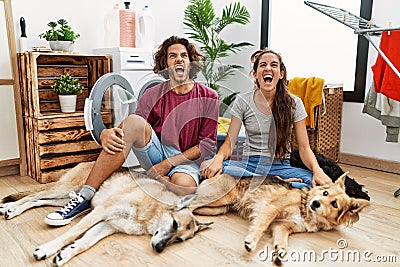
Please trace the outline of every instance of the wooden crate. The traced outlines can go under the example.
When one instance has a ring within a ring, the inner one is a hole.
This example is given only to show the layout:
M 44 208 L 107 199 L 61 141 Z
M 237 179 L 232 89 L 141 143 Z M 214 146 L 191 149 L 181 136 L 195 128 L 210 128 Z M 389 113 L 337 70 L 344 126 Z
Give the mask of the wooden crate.
M 30 176 L 41 183 L 56 181 L 63 172 L 81 162 L 96 160 L 101 148 L 93 139 L 90 133 L 85 128 L 83 111 L 85 98 L 88 97 L 97 79 L 110 71 L 111 64 L 109 56 L 54 53 L 25 52 L 18 55 L 21 94 L 23 103 L 22 108 L 25 140 L 26 144 L 27 170 Z M 77 78 L 84 85 L 85 89 L 82 93 L 78 95 L 77 108 L 76 113 L 61 113 L 58 97 L 50 88 L 57 76 L 68 73 Z M 110 127 L 112 123 L 112 114 L 108 111 L 106 102 L 102 114 L 105 125 Z
M 38 118 L 24 117 L 26 143 L 27 145 L 27 156 L 28 174 L 33 178 L 41 183 L 45 183 L 55 181 L 59 178 L 59 173 L 79 163 L 96 160 L 101 148 L 93 139 L 89 131 L 85 131 L 84 118 L 81 113 L 74 113 L 72 114 L 61 114 L 45 116 Z M 103 114 L 103 119 L 106 125 L 110 125 L 113 117 L 109 114 Z
M 333 87 L 331 88 L 324 88 L 323 92 L 325 100 L 325 105 L 323 104 L 316 107 L 316 127 L 313 129 L 307 127 L 307 131 L 311 148 L 321 154 L 338 162 L 339 160 L 342 117 L 343 97 L 343 87 Z M 295 136 L 293 131 L 292 136 L 292 146 L 297 147 Z
M 27 116 L 37 118 L 41 116 L 60 111 L 58 95 L 52 91 L 51 87 L 54 83 L 55 78 L 61 75 L 69 74 L 79 80 L 85 88 L 82 93 L 77 96 L 77 111 L 83 111 L 85 98 L 89 96 L 91 89 L 96 81 L 103 75 L 110 72 L 110 57 L 106 55 L 90 55 L 59 53 L 50 53 L 26 52 L 18 54 L 19 71 L 22 99 L 22 106 L 23 116 Z

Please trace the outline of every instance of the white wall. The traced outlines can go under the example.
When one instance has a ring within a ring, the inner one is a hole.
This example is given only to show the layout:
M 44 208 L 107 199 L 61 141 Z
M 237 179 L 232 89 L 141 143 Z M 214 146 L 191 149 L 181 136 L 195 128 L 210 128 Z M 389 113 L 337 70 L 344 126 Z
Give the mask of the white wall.
M 287 69 L 289 79 L 296 77 L 308 77 L 312 76 L 324 78 L 325 83 L 341 83 L 345 91 L 353 91 L 354 85 L 354 73 L 356 60 L 357 46 L 357 38 L 352 29 L 338 22 L 305 4 L 300 0 L 270 0 L 271 13 L 270 38 L 270 48 L 281 53 Z M 320 0 L 316 2 L 327 5 L 339 7 L 355 14 L 359 13 L 360 0 L 345 1 L 339 0 Z
M 103 0 L 90 1 L 72 0 L 67 1 L 55 0 L 27 1 L 23 0 L 11 0 L 15 25 L 15 33 L 18 39 L 20 35 L 19 18 L 24 17 L 27 24 L 28 47 L 43 45 L 49 46 L 46 41 L 38 38 L 39 34 L 47 30 L 47 23 L 62 18 L 66 19 L 74 30 L 82 36 L 75 42 L 75 51 L 83 53 L 91 53 L 92 49 L 104 47 L 104 19 L 115 3 L 120 3 L 123 7 L 123 1 Z M 156 44 L 160 44 L 165 39 L 172 35 L 186 36 L 183 24 L 184 10 L 189 1 L 165 0 L 136 0 L 131 2 L 131 7 L 139 11 L 144 5 L 149 5 L 156 20 Z M 11 88 L 0 86 L 0 124 L 2 128 L 0 142 L 0 160 L 19 157 L 17 141 L 16 128 L 12 92 Z M 247 8 L 252 15 L 251 22 L 245 26 L 239 25 L 228 26 L 222 36 L 229 42 L 247 41 L 255 44 L 257 49 L 260 42 L 260 25 L 261 1 L 241 1 Z M 229 58 L 229 63 L 246 66 L 246 74 L 248 71 L 248 65 L 250 54 L 256 48 L 251 48 Z M 250 80 L 246 77 L 227 85 L 233 91 L 249 89 Z M 0 78 L 9 78 L 10 74 L 8 59 L 0 56 Z M 217 16 L 221 16 L 223 7 L 235 1 L 231 0 L 214 0 L 213 5 Z M 4 23 L 0 23 L 0 50 L 1 56 L 8 52 L 5 43 L 5 30 Z M 4 21 L 4 12 L 0 12 L 0 22 Z
M 342 139 L 341 148 L 342 152 L 376 158 L 398 162 L 400 162 L 400 143 L 391 143 L 385 142 L 386 134 L 386 127 L 382 125 L 380 121 L 366 114 L 362 113 L 363 104 L 359 103 L 344 103 L 342 131 Z M 392 26 L 400 26 L 400 19 L 398 11 L 400 8 L 400 2 L 397 0 L 375 0 L 373 8 L 372 18 L 374 18 L 374 23 L 382 27 L 389 26 L 389 22 L 392 22 Z M 366 91 L 367 93 L 373 80 L 371 66 L 375 64 L 377 53 L 375 49 L 370 44 L 369 53 L 369 62 L 367 70 Z M 373 36 L 373 41 L 379 45 L 380 39 Z M 399 166 L 399 174 L 400 172 L 400 164 Z
M 103 18 L 116 2 L 122 3 L 122 1 L 102 0 L 81 1 L 75 0 L 66 1 L 54 0 L 28 1 L 19 0 L 12 0 L 16 36 L 20 34 L 18 23 L 21 16 L 25 17 L 27 24 L 27 32 L 30 46 L 35 45 L 47 45 L 46 41 L 39 39 L 38 35 L 46 30 L 48 21 L 63 18 L 68 20 L 70 24 L 81 36 L 76 43 L 76 51 L 89 54 L 93 48 L 103 47 L 104 41 Z M 381 125 L 379 121 L 361 112 L 363 105 L 358 103 L 344 103 L 341 148 L 342 152 L 400 162 L 400 143 L 385 143 L 385 127 Z M 343 66 L 344 58 L 351 59 L 356 57 L 353 52 L 344 52 L 347 46 L 354 45 L 345 38 L 353 38 L 351 30 L 343 26 L 342 35 L 340 31 L 321 38 L 322 32 L 316 30 L 322 21 L 330 20 L 307 6 L 306 17 L 310 14 L 315 17 L 313 29 L 314 36 L 312 41 L 318 44 L 302 60 L 292 60 L 292 55 L 283 54 L 288 64 L 289 76 L 306 75 L 306 72 L 296 72 L 294 66 L 300 66 L 299 70 L 306 64 L 312 66 L 314 71 L 322 70 L 321 64 L 329 67 L 330 82 L 340 82 L 352 76 L 348 72 L 343 70 L 350 66 Z M 261 1 L 242 1 L 252 14 L 252 21 L 250 25 L 233 27 L 223 35 L 229 41 L 250 41 L 256 46 L 231 57 L 227 62 L 241 65 L 245 67 L 244 71 L 235 76 L 235 80 L 226 83 L 227 87 L 234 91 L 248 91 L 251 87 L 251 80 L 248 75 L 250 65 L 249 56 L 259 46 Z M 183 13 L 188 1 L 164 0 L 136 0 L 132 2 L 135 9 L 141 8 L 144 4 L 149 4 L 156 19 L 157 25 L 156 44 L 160 42 L 171 35 L 184 35 L 183 20 Z M 18 157 L 18 149 L 16 143 L 15 122 L 13 121 L 14 111 L 12 93 L 2 85 L 0 102 L 9 104 L 4 110 L 4 105 L 0 105 L 0 123 L 2 127 L 0 142 L 0 160 Z M 386 26 L 390 20 L 394 26 L 400 25 L 400 19 L 397 12 L 400 8 L 400 2 L 396 0 L 380 0 L 374 2 L 373 16 L 376 24 Z M 299 4 L 304 5 L 302 0 L 270 0 L 273 1 L 286 1 L 288 8 L 271 16 L 281 16 L 284 20 L 284 24 L 278 25 L 276 29 L 282 28 L 286 25 L 293 28 L 298 23 L 287 11 L 291 5 Z M 302 49 L 305 45 L 285 31 L 287 38 L 285 42 L 290 44 L 291 49 L 288 53 L 299 54 L 303 53 Z M 218 16 L 223 6 L 235 0 L 213 0 Z M 370 66 L 374 63 L 376 56 L 374 50 L 370 48 Z M 372 82 L 370 67 L 368 68 L 367 86 Z M 4 65 L 0 56 L 0 75 L 2 79 Z M 331 4 L 332 0 L 320 0 L 315 2 Z M 344 8 L 342 1 L 335 1 L 340 4 L 335 6 Z M 303 28 L 298 31 L 306 32 L 310 29 Z M 280 47 L 272 47 L 276 50 L 281 51 Z M 271 40 L 277 37 L 272 33 Z M 2 47 L 5 39 L 1 38 Z M 352 89 L 352 84 L 347 87 Z
M 0 135 L 0 160 L 4 159 L 19 158 L 18 149 L 18 141 L 16 133 L 16 125 L 14 103 L 13 90 L 12 86 L 6 85 L 8 86 L 0 86 L 0 128 L 1 126 Z M 5 17 L 4 15 L 0 16 L 0 38 L 1 42 L 0 47 L 0 79 L 8 79 L 12 78 L 12 72 L 9 60 L 9 52 L 7 40 Z M 0 15 L 4 13 L 4 7 L 3 2 L 0 2 Z
M 281 52 L 288 71 L 288 78 L 297 77 L 306 77 L 315 76 L 324 78 L 326 83 L 342 83 L 345 91 L 353 91 L 357 41 L 358 37 L 351 28 L 338 22 L 331 18 L 308 6 L 301 0 L 271 0 L 270 48 Z M 400 143 L 385 143 L 386 133 L 386 127 L 381 125 L 380 121 L 368 115 L 362 113 L 363 104 L 345 102 L 343 109 L 342 131 L 341 138 L 341 152 L 381 159 L 400 162 Z M 398 13 L 400 2 L 395 0 L 374 1 L 373 12 L 374 23 L 381 26 L 388 26 L 388 22 L 392 20 L 393 26 L 400 26 L 400 20 Z M 337 0 L 320 0 L 315 2 L 343 9 L 355 14 L 359 14 L 360 0 L 345 1 Z M 369 61 L 367 81 L 367 91 L 372 81 L 372 72 L 370 67 L 375 63 L 377 53 L 374 48 L 370 45 Z M 373 37 L 375 41 L 379 44 L 380 38 Z

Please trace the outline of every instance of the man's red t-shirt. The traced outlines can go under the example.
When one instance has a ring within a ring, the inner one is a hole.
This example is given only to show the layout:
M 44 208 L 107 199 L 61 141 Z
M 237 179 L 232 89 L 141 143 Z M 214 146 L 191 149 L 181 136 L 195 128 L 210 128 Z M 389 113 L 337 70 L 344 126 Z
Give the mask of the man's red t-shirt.
M 173 146 L 182 152 L 196 145 L 201 150 L 201 160 L 213 153 L 216 142 L 219 108 L 218 96 L 215 91 L 205 86 L 195 82 L 192 90 L 185 94 L 177 94 L 171 90 L 169 80 L 146 90 L 140 100 L 135 113 L 145 119 L 152 127 L 163 145 Z

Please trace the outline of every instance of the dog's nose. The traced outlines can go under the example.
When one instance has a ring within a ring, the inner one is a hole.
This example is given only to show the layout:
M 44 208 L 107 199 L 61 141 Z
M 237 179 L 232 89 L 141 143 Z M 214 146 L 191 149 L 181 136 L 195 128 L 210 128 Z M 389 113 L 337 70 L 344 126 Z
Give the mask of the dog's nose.
M 165 244 L 161 242 L 153 246 L 153 248 L 157 253 L 161 253 L 164 249 L 165 248 Z
M 314 200 L 313 202 L 312 200 L 311 207 L 313 210 L 314 210 L 320 207 L 321 205 L 319 201 L 318 200 Z

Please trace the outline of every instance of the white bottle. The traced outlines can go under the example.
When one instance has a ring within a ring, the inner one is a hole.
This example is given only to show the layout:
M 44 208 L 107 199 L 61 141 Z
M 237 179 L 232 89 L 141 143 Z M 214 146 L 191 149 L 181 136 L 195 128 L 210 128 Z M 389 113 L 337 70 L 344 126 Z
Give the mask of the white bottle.
M 149 49 L 153 49 L 155 45 L 155 21 L 151 11 L 149 7 L 146 5 L 141 11 L 138 21 L 138 38 L 140 41 L 140 47 L 143 48 Z
M 105 19 L 104 21 L 105 35 L 104 37 L 105 47 L 119 47 L 120 45 L 120 27 L 119 14 L 120 6 L 119 4 L 115 4 L 112 10 L 107 14 Z

